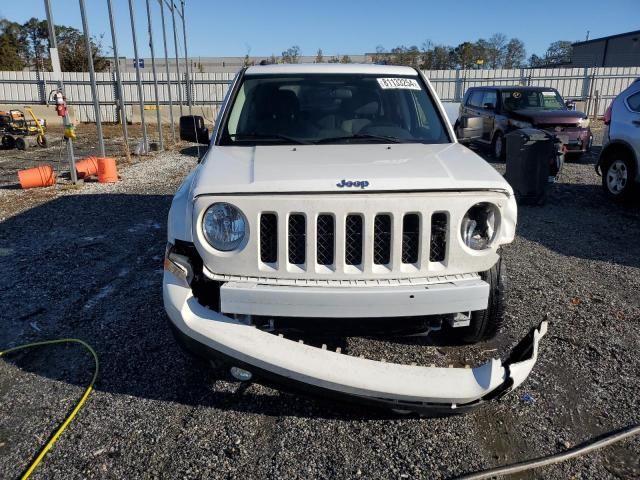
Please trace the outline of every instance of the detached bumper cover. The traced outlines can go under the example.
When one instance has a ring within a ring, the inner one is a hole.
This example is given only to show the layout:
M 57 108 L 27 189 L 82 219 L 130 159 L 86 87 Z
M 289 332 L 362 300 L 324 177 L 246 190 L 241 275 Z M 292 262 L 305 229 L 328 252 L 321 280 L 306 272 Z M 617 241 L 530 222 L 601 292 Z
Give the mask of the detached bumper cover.
M 403 365 L 376 361 L 347 355 L 302 344 L 262 331 L 200 305 L 185 282 L 166 271 L 163 286 L 165 308 L 178 335 L 190 348 L 212 356 L 225 358 L 233 364 L 262 377 L 294 388 L 391 408 L 428 414 L 457 414 L 478 406 L 487 400 L 501 396 L 517 387 L 527 378 L 537 360 L 539 340 L 546 334 L 547 323 L 543 322 L 519 343 L 505 362 L 495 359 L 475 368 L 444 368 Z

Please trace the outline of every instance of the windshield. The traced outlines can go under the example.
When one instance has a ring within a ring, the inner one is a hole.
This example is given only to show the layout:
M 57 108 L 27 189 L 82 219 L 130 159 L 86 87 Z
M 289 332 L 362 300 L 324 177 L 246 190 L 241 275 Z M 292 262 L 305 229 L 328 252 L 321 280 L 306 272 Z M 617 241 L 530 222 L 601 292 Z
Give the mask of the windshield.
M 531 110 L 567 110 L 563 100 L 559 93 L 554 90 L 523 90 L 516 89 L 512 90 L 502 90 L 502 105 L 506 111 L 511 111 L 524 109 Z
M 447 131 L 431 97 L 418 77 L 413 77 L 355 74 L 301 74 L 297 75 L 282 75 L 246 76 L 237 93 L 233 104 L 222 129 L 220 144 L 225 145 L 291 144 L 374 143 L 450 143 Z

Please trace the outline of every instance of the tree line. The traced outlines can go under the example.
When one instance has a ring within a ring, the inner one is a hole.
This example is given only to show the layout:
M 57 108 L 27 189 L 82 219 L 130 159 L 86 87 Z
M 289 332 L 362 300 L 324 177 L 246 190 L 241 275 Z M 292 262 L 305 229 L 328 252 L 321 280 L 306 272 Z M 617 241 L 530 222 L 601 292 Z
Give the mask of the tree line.
M 398 46 L 389 50 L 379 45 L 371 56 L 373 62 L 395 65 L 407 65 L 426 70 L 470 69 L 475 68 L 506 69 L 526 67 L 536 68 L 561 66 L 571 62 L 572 41 L 556 41 L 551 43 L 543 55 L 532 54 L 528 59 L 524 42 L 517 38 L 507 38 L 503 33 L 497 33 L 486 39 L 481 38 L 475 42 L 465 41 L 454 47 L 426 41 L 420 46 Z M 284 50 L 279 58 L 273 55 L 262 63 L 300 63 L 301 49 L 297 45 Z M 325 57 L 322 49 L 318 49 L 314 63 L 352 63 L 349 55 Z M 245 64 L 253 63 L 247 54 Z
M 49 54 L 49 46 L 48 24 L 46 20 L 33 18 L 22 24 L 0 18 L 0 70 L 18 71 L 26 68 L 43 71 L 51 71 L 51 64 Z M 80 72 L 88 72 L 85 38 L 83 33 L 75 28 L 62 25 L 56 25 L 56 36 L 61 67 L 63 71 Z M 100 38 L 92 38 L 90 42 L 95 71 L 106 71 L 109 67 L 110 62 L 105 56 Z

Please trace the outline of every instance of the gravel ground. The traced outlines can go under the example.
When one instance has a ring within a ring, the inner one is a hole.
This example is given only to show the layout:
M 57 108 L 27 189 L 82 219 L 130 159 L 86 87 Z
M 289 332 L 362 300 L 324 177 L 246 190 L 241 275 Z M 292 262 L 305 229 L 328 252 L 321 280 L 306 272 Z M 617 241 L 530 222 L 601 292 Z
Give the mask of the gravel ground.
M 355 338 L 341 339 L 343 351 L 391 360 L 415 360 L 425 364 L 473 364 L 488 356 L 503 355 L 533 326 L 546 317 L 552 323 L 533 373 L 517 393 L 466 416 L 432 419 L 393 416 L 283 393 L 257 384 L 241 385 L 230 381 L 227 375 L 181 353 L 171 336 L 161 302 L 161 276 L 167 212 L 176 187 L 195 164 L 195 157 L 169 152 L 120 168 L 123 180 L 115 185 L 86 184 L 82 189 L 63 186 L 27 191 L 0 188 L 0 347 L 62 336 L 81 337 L 96 348 L 102 365 L 98 386 L 86 405 L 37 470 L 34 478 L 451 478 L 470 471 L 561 451 L 604 432 L 640 422 L 640 274 L 640 215 L 638 205 L 624 207 L 612 204 L 602 196 L 590 157 L 566 166 L 560 184 L 554 185 L 545 207 L 521 207 L 516 242 L 504 249 L 510 289 L 507 302 L 507 327 L 497 340 L 473 347 L 455 348 L 436 344 L 433 339 L 380 341 Z M 91 373 L 91 358 L 77 347 L 49 347 L 21 354 L 0 362 L 0 478 L 15 478 L 81 395 Z M 640 478 L 640 437 L 590 455 L 515 478 Z

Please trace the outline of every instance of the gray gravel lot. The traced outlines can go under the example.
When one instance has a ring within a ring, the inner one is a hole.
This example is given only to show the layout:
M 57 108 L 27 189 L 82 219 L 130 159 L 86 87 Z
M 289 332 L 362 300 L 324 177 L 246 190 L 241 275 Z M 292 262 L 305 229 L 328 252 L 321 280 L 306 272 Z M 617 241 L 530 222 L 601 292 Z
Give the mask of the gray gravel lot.
M 433 419 L 401 418 L 279 392 L 256 384 L 242 385 L 181 352 L 171 336 L 161 302 L 161 273 L 167 213 L 173 192 L 195 163 L 193 156 L 166 153 L 120 169 L 124 181 L 111 185 L 87 184 L 81 189 L 55 187 L 29 191 L 0 188 L 0 348 L 35 340 L 67 336 L 83 338 L 97 349 L 101 363 L 101 378 L 87 404 L 37 470 L 34 478 L 450 478 L 470 471 L 560 451 L 602 433 L 640 421 L 640 210 L 637 204 L 624 207 L 610 203 L 601 195 L 591 158 L 567 166 L 544 207 L 520 207 L 517 241 L 504 249 L 510 289 L 507 304 L 507 327 L 499 339 L 482 345 L 460 348 L 432 345 L 430 338 L 410 342 L 344 338 L 345 350 L 374 358 L 442 364 L 476 363 L 483 358 L 504 354 L 533 326 L 546 317 L 552 322 L 534 372 L 517 393 L 467 416 Z M 17 477 L 81 394 L 92 370 L 91 358 L 77 347 L 49 347 L 0 360 L 0 479 Z M 594 454 L 514 478 L 640 478 L 640 437 Z M 522 400 L 526 392 L 534 401 Z

